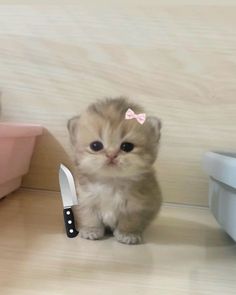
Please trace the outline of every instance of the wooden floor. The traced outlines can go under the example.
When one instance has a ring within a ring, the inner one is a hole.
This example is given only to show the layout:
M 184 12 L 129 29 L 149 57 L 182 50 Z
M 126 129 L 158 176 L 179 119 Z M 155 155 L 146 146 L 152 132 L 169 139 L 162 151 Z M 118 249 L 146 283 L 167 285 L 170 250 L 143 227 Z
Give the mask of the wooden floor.
M 164 206 L 160 216 L 145 233 L 145 245 L 129 246 L 117 243 L 112 237 L 96 242 L 78 238 L 68 239 L 64 232 L 61 203 L 59 194 L 46 192 L 22 190 L 0 201 L 0 295 L 25 295 L 48 294 L 52 295 L 95 294 L 110 295 L 123 294 L 182 294 L 236 294 L 236 247 L 233 241 L 221 231 L 207 209 L 190 207 Z

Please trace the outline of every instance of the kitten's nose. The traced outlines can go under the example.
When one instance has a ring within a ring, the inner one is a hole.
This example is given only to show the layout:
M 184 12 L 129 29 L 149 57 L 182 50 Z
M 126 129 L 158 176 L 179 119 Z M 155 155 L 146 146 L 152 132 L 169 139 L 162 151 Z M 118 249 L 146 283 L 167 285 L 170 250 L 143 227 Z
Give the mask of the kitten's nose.
M 106 157 L 110 159 L 111 160 L 115 159 L 116 157 L 117 159 L 118 153 L 119 152 L 106 152 Z

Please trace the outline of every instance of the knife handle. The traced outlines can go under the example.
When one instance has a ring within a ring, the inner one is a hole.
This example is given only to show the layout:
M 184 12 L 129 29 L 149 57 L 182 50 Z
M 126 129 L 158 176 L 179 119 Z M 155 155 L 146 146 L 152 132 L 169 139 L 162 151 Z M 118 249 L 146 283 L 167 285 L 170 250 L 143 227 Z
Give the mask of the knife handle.
M 66 233 L 69 238 L 73 238 L 77 236 L 78 235 L 78 231 L 76 230 L 75 225 L 74 219 L 73 212 L 71 208 L 65 208 L 63 211 L 64 218 L 65 224 Z

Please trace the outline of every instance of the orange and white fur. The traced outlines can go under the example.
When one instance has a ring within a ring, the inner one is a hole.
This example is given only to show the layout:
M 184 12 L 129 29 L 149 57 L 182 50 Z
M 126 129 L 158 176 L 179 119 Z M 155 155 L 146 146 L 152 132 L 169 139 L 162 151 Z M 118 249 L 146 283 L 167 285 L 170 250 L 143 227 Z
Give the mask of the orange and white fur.
M 126 111 L 130 108 L 136 113 L 144 113 L 142 107 L 122 97 L 121 98 L 101 100 L 89 106 L 87 110 L 82 114 L 69 120 L 68 127 L 73 148 L 77 175 L 77 190 L 79 198 L 79 204 L 75 212 L 80 237 L 93 240 L 100 239 L 104 237 L 106 227 L 111 228 L 117 241 L 128 244 L 134 244 L 142 242 L 142 232 L 157 214 L 161 205 L 161 192 L 152 166 L 157 156 L 161 124 L 159 118 L 146 116 L 146 120 L 142 125 L 135 119 L 125 120 Z

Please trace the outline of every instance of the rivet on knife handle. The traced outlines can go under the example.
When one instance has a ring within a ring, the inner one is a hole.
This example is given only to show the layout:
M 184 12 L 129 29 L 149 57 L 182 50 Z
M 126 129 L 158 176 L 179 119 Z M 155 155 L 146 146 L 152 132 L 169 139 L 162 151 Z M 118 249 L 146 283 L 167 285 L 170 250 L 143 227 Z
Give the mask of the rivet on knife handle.
M 66 208 L 63 210 L 65 225 L 67 235 L 69 238 L 73 238 L 77 236 L 78 235 L 78 231 L 76 230 L 75 225 L 74 219 L 73 212 L 71 208 Z

